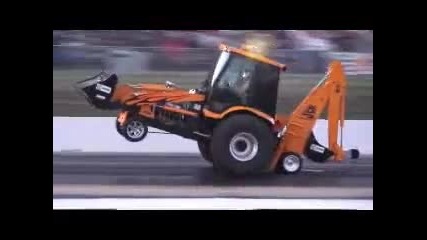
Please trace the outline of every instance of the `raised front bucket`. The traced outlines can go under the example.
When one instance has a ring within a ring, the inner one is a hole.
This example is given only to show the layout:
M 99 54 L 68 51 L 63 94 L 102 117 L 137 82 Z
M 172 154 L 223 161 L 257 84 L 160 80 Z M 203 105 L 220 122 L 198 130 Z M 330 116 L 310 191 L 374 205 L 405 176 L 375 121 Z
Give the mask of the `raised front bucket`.
M 91 105 L 98 109 L 109 110 L 119 109 L 120 105 L 111 101 L 116 86 L 118 82 L 118 78 L 116 74 L 108 74 L 102 71 L 101 73 L 91 78 L 80 81 L 75 84 L 75 87 L 79 93 L 80 92 Z

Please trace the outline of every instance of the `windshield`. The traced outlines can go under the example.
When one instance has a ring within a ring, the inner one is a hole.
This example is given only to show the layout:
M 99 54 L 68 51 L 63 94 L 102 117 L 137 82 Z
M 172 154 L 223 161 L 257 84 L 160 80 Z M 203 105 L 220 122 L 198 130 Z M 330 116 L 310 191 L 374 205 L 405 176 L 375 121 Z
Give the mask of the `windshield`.
M 213 86 L 220 73 L 223 69 L 228 59 L 229 59 L 230 53 L 226 52 L 222 52 L 219 57 L 214 70 L 210 84 L 211 88 Z
M 207 77 L 203 83 L 202 84 L 201 88 L 206 90 L 211 87 L 212 87 L 218 77 L 225 65 L 228 59 L 229 59 L 230 53 L 226 52 L 221 52 L 218 56 L 218 57 L 214 65 L 213 64 L 213 68 L 209 73 Z

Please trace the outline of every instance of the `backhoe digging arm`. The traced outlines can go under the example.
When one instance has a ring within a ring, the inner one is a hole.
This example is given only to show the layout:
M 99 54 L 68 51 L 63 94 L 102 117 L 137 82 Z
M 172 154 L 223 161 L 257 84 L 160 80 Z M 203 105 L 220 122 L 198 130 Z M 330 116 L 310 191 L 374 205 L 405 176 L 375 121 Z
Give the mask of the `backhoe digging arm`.
M 337 144 L 338 138 L 338 130 L 344 128 L 345 110 L 345 100 L 347 87 L 347 83 L 341 63 L 338 61 L 334 61 L 328 66 L 328 71 L 318 85 L 314 87 L 301 103 L 297 107 L 289 117 L 287 122 L 281 132 L 280 141 L 274 155 L 271 167 L 274 168 L 281 157 L 285 153 L 291 153 L 303 155 L 308 139 L 317 120 L 321 115 L 328 104 L 328 138 L 329 150 L 333 152 L 334 159 L 339 161 L 344 160 L 345 154 L 342 148 L 342 133 L 341 136 L 341 144 Z

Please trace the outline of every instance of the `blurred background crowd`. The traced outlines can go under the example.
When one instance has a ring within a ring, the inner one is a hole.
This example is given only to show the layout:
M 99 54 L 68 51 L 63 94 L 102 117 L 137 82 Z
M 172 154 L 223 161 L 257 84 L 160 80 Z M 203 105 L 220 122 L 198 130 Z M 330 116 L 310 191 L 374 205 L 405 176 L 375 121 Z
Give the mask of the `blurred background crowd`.
M 215 52 L 219 43 L 225 43 L 238 47 L 252 34 L 269 35 L 274 41 L 272 58 L 291 66 L 290 71 L 297 73 L 317 73 L 323 71 L 329 60 L 334 57 L 346 62 L 350 74 L 372 72 L 373 40 L 373 31 L 369 30 L 285 30 L 263 31 L 213 30 L 182 31 L 140 30 L 101 30 L 95 31 L 74 30 L 70 31 L 53 31 L 53 66 L 59 68 L 112 68 L 116 71 L 123 71 L 127 73 L 146 71 L 206 71 L 216 56 Z
M 142 30 L 138 31 L 120 30 L 76 31 L 54 31 L 53 36 L 53 40 L 54 44 L 71 45 L 75 44 L 90 45 L 119 46 L 136 46 L 170 48 L 209 48 L 216 47 L 219 42 L 226 42 L 232 44 L 239 45 L 247 35 L 244 33 L 252 33 L 253 31 L 219 30 L 199 31 L 170 31 Z M 278 30 L 274 31 L 256 31 L 260 33 L 272 35 L 276 40 L 276 48 L 281 49 L 320 50 L 355 52 L 372 52 L 372 45 L 373 33 L 369 30 L 304 30 Z

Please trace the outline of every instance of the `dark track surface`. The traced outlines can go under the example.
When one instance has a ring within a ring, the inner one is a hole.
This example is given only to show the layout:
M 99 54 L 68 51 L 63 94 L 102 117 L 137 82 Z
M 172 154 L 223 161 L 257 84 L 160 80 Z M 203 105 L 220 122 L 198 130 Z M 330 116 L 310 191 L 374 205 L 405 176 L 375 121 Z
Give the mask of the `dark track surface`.
M 261 176 L 232 179 L 217 175 L 213 171 L 211 166 L 197 155 L 175 155 L 167 154 L 161 155 L 115 154 L 81 154 L 53 155 L 53 185 L 54 197 L 71 196 L 85 196 L 144 197 L 222 197 L 226 196 L 241 197 L 282 197 L 293 198 L 300 197 L 313 198 L 317 197 L 328 198 L 373 198 L 373 162 L 372 157 L 355 160 L 351 163 L 340 163 L 316 164 L 306 160 L 304 170 L 300 174 L 288 176 L 269 174 Z

